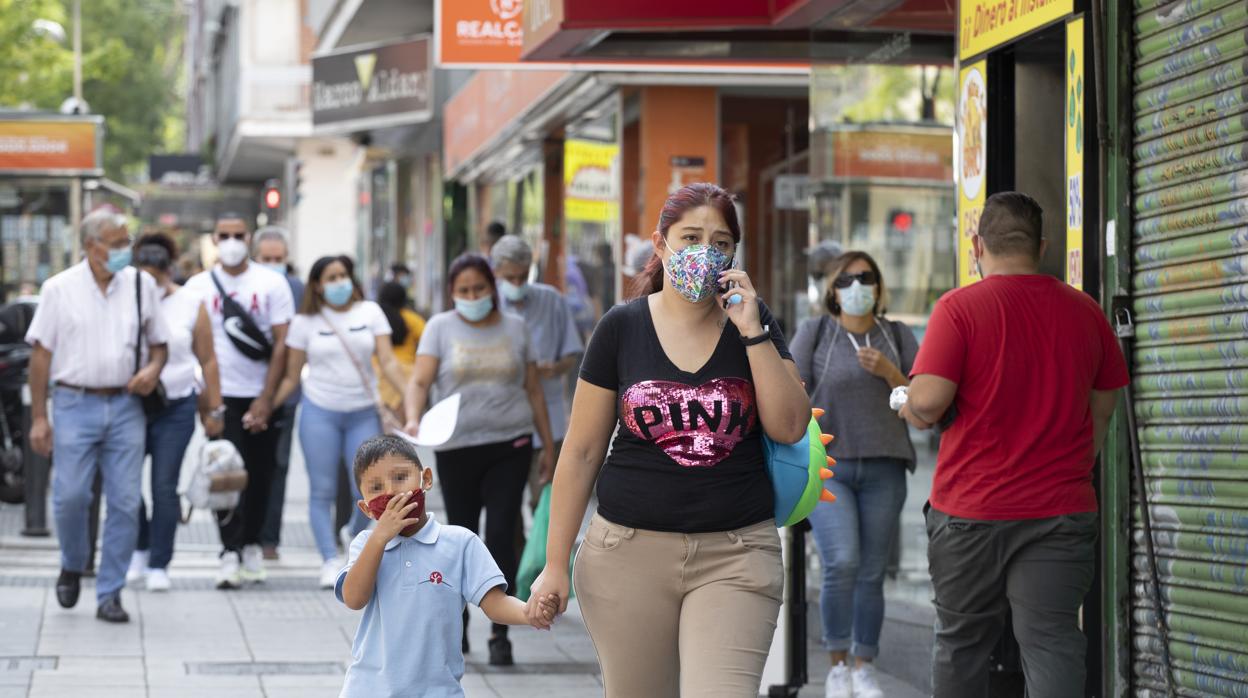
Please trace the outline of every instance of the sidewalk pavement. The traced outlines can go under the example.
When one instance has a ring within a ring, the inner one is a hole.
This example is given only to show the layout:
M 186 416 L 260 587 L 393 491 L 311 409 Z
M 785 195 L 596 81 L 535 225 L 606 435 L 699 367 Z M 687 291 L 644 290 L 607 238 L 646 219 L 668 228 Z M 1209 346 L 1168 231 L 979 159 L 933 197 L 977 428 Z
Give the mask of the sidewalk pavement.
M 280 560 L 269 564 L 268 582 L 227 593 L 214 589 L 217 547 L 215 524 L 202 512 L 180 529 L 168 594 L 127 588 L 122 598 L 133 619 L 128 625 L 110 625 L 96 620 L 90 580 L 85 580 L 82 598 L 75 610 L 60 609 L 53 588 L 59 564 L 55 538 L 21 538 L 22 507 L 0 506 L 0 698 L 161 698 L 205 698 L 228 695 L 232 698 L 313 698 L 338 696 L 359 617 L 315 585 L 320 565 L 306 521 L 307 480 L 298 451 L 292 457 Z M 516 667 L 496 668 L 487 664 L 488 621 L 479 609 L 472 608 L 468 670 L 463 682 L 468 698 L 578 698 L 603 695 L 596 657 L 575 601 L 551 633 L 524 627 L 512 629 Z M 820 697 L 829 659 L 817 646 L 819 622 L 812 603 L 809 656 L 811 681 L 799 694 L 804 698 Z M 887 698 L 920 698 L 920 691 L 892 676 L 881 675 Z M 442 507 L 435 490 L 428 507 L 438 513 Z

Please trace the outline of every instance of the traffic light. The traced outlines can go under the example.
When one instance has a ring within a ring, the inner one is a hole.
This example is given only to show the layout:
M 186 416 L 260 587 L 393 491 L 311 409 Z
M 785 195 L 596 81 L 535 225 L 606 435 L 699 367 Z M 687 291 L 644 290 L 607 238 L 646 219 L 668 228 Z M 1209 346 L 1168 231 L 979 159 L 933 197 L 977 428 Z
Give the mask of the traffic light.
M 902 209 L 891 209 L 887 218 L 887 233 L 890 235 L 907 235 L 913 227 L 914 223 L 914 212 Z
M 302 197 L 302 187 L 303 183 L 302 174 L 302 164 L 301 160 L 295 160 L 293 164 L 293 175 L 292 179 L 293 185 L 291 195 L 293 206 L 298 207 Z
M 280 210 L 282 201 L 282 194 L 279 180 L 275 179 L 270 179 L 265 182 L 262 195 L 262 210 L 272 219 L 276 218 Z

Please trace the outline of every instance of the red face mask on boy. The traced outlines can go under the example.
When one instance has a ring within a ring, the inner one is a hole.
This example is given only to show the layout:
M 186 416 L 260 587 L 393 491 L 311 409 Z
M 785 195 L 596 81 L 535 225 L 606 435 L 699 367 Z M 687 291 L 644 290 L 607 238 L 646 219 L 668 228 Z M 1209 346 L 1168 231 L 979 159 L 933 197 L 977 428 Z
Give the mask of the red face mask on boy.
M 399 494 L 383 494 L 370 499 L 367 503 L 370 512 L 375 520 L 379 520 L 384 513 L 391 499 Z M 418 519 L 423 519 L 425 512 L 425 491 L 417 488 L 412 494 L 407 504 L 416 503 L 416 508 L 405 518 Z M 419 530 L 419 524 L 413 524 L 401 530 L 400 535 L 411 537 Z

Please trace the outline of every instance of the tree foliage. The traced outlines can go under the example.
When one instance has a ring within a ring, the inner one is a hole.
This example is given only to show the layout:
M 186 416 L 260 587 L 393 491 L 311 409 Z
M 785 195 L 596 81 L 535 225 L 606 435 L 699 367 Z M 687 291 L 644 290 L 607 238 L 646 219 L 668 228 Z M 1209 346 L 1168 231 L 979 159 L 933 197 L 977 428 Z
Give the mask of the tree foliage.
M 955 96 L 955 80 L 949 68 L 909 66 L 858 65 L 854 66 L 819 66 L 811 76 L 817 87 L 812 94 L 812 106 L 826 125 L 841 122 L 859 123 L 870 122 L 916 122 L 925 120 L 925 100 L 929 101 L 927 116 L 933 116 L 935 122 L 952 125 L 954 120 Z
M 181 116 L 182 105 L 178 90 L 182 64 L 182 41 L 185 19 L 178 0 L 83 0 L 82 7 L 83 96 L 94 113 L 105 117 L 106 130 L 104 156 L 107 176 L 120 180 L 132 179 L 143 167 L 149 153 L 180 148 L 181 143 L 165 141 L 177 137 L 177 130 L 168 126 Z M 73 58 L 72 49 L 72 0 L 0 0 L 0 106 L 57 111 L 64 100 L 72 95 Z M 64 26 L 65 43 L 34 29 L 36 19 L 51 20 Z

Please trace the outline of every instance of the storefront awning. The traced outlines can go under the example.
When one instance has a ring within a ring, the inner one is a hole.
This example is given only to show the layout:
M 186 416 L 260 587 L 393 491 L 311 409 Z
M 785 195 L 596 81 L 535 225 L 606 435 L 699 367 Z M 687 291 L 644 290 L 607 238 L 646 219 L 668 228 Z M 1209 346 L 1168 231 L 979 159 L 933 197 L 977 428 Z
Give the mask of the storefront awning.
M 524 5 L 523 61 L 618 59 L 625 44 L 633 58 L 666 58 L 748 60 L 791 60 L 803 58 L 801 46 L 813 30 L 843 30 L 865 34 L 891 31 L 952 36 L 956 27 L 953 3 L 946 0 L 681 0 L 637 0 L 627 3 L 605 3 L 600 0 L 532 0 Z M 649 39 L 662 35 L 664 41 L 637 42 L 639 33 Z M 651 48 L 638 55 L 638 43 L 649 44 Z

